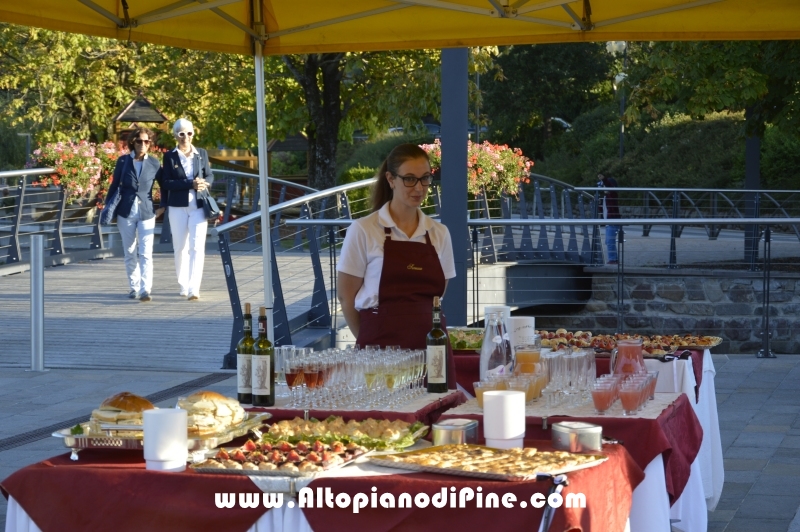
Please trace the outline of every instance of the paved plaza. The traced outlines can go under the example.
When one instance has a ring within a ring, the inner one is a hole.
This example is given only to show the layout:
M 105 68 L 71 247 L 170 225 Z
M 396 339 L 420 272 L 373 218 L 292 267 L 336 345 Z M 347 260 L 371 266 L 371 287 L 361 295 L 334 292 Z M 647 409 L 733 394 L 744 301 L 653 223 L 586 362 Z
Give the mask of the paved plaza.
M 717 510 L 709 513 L 709 532 L 786 532 L 800 532 L 800 418 L 800 356 L 782 356 L 773 360 L 760 360 L 750 355 L 715 355 L 717 397 L 725 462 L 725 485 Z M 53 425 L 89 414 L 106 396 L 124 390 L 147 396 L 161 392 L 157 406 L 173 407 L 176 398 L 197 389 L 211 389 L 230 396 L 235 395 L 235 375 L 219 371 L 208 373 L 126 370 L 56 369 L 42 373 L 33 373 L 20 368 L 0 368 L 0 478 L 4 478 L 21 468 L 65 451 L 60 441 L 49 436 Z M 0 497 L 0 530 L 4 530 L 6 501 Z M 19 446 L 18 436 L 29 434 L 32 440 Z

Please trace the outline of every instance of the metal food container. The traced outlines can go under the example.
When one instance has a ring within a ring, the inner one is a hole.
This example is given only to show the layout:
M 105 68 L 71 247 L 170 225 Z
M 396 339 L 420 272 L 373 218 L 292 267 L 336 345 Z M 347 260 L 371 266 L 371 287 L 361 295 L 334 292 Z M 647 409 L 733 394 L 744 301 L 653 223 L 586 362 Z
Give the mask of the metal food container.
M 449 419 L 433 424 L 432 437 L 434 446 L 453 444 L 474 444 L 477 440 L 477 435 L 478 421 L 467 419 Z
M 567 422 L 560 422 L 552 424 L 552 444 L 554 448 L 567 451 L 581 453 L 598 451 L 602 451 L 602 427 L 594 424 L 576 421 L 571 421 Z

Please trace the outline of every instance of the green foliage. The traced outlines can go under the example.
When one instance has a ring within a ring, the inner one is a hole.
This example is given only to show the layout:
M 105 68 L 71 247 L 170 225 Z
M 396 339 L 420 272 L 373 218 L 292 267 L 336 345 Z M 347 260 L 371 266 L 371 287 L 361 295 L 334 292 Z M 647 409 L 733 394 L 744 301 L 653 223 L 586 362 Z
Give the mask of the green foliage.
M 485 91 L 484 106 L 490 122 L 489 137 L 493 142 L 502 143 L 521 148 L 524 153 L 541 158 L 549 138 L 560 133 L 560 126 L 553 125 L 549 119 L 556 117 L 572 122 L 582 113 L 605 101 L 609 101 L 614 97 L 611 85 L 613 57 L 605 51 L 605 43 L 575 43 L 571 44 L 550 44 L 506 47 L 496 61 L 502 73 L 494 78 L 482 79 L 481 88 Z
M 272 152 L 270 156 L 271 166 L 271 176 L 277 177 L 286 176 L 295 176 L 307 174 L 307 152 Z
M 87 139 L 95 142 L 107 140 L 110 133 L 110 120 L 132 96 L 138 90 L 146 87 L 136 66 L 140 45 L 82 35 L 49 31 L 0 23 L 0 102 L 10 126 L 36 133 L 36 141 L 45 142 Z
M 692 120 L 689 116 L 664 110 L 660 120 L 634 126 L 626 129 L 624 158 L 619 159 L 619 120 L 613 108 L 595 110 L 582 116 L 574 122 L 572 132 L 564 136 L 565 141 L 543 161 L 536 161 L 536 172 L 577 185 L 594 186 L 597 173 L 607 173 L 615 177 L 621 186 L 651 187 L 722 188 L 741 188 L 744 174 L 743 156 L 744 152 L 743 114 L 714 113 L 706 115 L 705 120 Z
M 17 131 L 10 127 L 0 121 L 0 171 L 15 170 L 24 167 L 26 156 L 26 139 L 17 135 Z
M 359 165 L 348 169 L 340 174 L 339 173 L 337 184 L 341 185 L 361 181 L 375 177 L 378 170 L 378 168 L 363 167 Z M 371 193 L 371 187 L 367 187 L 349 191 L 348 190 L 347 194 L 350 205 L 354 215 L 359 212 L 368 211 L 371 207 L 369 200 Z
M 800 188 L 800 139 L 796 136 L 788 135 L 776 127 L 768 126 L 763 137 L 761 167 L 762 187 L 770 189 L 788 189 L 795 190 Z
M 655 117 L 659 115 L 657 105 L 661 102 L 673 103 L 682 111 L 695 118 L 701 118 L 711 113 L 726 111 L 737 112 L 747 109 L 752 122 L 748 121 L 748 129 L 753 134 L 762 135 L 765 124 L 771 123 L 795 135 L 800 122 L 800 68 L 800 44 L 796 41 L 710 41 L 706 42 L 665 42 L 636 44 L 632 51 L 633 62 L 630 70 L 631 104 L 625 113 L 629 122 L 638 121 L 643 113 Z
M 344 173 L 355 167 L 379 168 L 393 148 L 400 144 L 406 143 L 421 144 L 431 143 L 434 139 L 429 136 L 421 136 L 409 134 L 387 134 L 375 141 L 362 143 L 355 145 L 351 155 L 346 159 L 340 161 L 338 165 L 340 176 Z

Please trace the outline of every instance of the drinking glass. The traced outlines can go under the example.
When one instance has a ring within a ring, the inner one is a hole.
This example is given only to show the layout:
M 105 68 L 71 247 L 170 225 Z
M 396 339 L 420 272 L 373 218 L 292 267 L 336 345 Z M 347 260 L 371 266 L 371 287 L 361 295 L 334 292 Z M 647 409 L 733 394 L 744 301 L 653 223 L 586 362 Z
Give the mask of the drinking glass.
M 515 346 L 515 363 L 514 370 L 515 374 L 530 374 L 535 372 L 534 364 L 539 363 L 541 354 L 541 343 L 537 344 L 527 344 Z
M 592 398 L 597 415 L 605 415 L 605 412 L 611 407 L 615 400 L 615 384 L 610 381 L 605 382 L 596 382 L 593 386 L 591 392 Z
M 303 374 L 303 360 L 294 353 L 285 361 L 286 367 L 285 373 L 288 387 L 292 398 L 290 406 L 294 407 L 299 406 L 298 391 L 297 392 L 298 387 L 302 390 L 303 383 L 304 379 Z
M 635 415 L 640 405 L 641 395 L 642 397 L 643 383 L 640 381 L 636 381 L 631 379 L 624 382 L 621 386 L 619 392 L 620 399 L 623 407 L 623 416 L 631 416 Z

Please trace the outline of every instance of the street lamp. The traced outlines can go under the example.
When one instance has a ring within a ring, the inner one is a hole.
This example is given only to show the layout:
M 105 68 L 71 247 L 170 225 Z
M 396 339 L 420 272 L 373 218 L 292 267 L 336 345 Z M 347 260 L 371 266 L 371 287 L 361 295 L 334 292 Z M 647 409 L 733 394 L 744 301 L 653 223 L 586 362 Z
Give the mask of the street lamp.
M 620 101 L 620 136 L 619 157 L 623 159 L 624 151 L 624 130 L 625 128 L 623 119 L 625 110 L 625 99 L 624 82 L 627 76 L 626 72 L 621 72 L 615 76 L 613 86 L 616 93 L 619 93 Z

